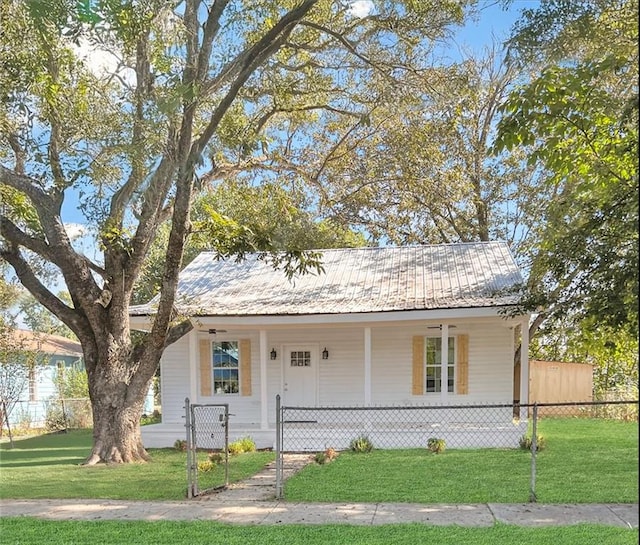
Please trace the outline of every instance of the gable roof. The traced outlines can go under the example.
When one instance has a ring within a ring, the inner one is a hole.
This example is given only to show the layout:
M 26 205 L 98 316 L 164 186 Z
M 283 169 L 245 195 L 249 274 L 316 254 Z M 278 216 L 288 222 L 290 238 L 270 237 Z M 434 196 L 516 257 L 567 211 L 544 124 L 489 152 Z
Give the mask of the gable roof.
M 190 316 L 264 316 L 359 313 L 506 306 L 518 300 L 512 290 L 523 282 L 521 275 L 506 242 L 482 242 L 399 247 L 376 247 L 322 250 L 323 274 L 303 274 L 291 280 L 257 254 L 251 254 L 243 261 L 237 263 L 234 259 L 216 260 L 214 252 L 203 252 L 181 272 L 176 301 L 177 311 Z M 147 304 L 131 307 L 131 315 L 144 316 L 154 313 L 154 300 Z
M 26 349 L 54 356 L 72 356 L 80 358 L 83 356 L 83 351 L 80 343 L 65 337 L 26 330 L 16 329 L 13 333 L 18 345 Z

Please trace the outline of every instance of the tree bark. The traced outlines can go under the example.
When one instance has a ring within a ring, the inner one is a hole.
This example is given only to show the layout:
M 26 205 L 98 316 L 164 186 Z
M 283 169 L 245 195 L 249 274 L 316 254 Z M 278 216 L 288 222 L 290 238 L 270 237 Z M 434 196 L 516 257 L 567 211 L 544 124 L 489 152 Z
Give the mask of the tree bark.
M 98 368 L 109 370 L 108 377 L 98 371 L 89 376 L 89 386 L 93 417 L 93 448 L 84 464 L 144 462 L 150 459 L 142 441 L 140 423 L 144 402 L 151 380 L 143 382 L 129 380 L 127 367 L 118 362 L 110 365 L 102 365 Z

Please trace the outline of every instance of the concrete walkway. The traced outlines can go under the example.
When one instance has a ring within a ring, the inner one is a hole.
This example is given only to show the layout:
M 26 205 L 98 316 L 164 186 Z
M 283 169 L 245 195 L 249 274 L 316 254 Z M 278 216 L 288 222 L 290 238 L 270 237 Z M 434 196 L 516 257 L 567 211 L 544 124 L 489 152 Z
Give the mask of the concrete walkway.
M 432 525 L 456 525 L 466 527 L 488 527 L 497 522 L 522 526 L 559 526 L 583 523 L 592 523 L 619 527 L 638 528 L 638 504 L 472 504 L 438 505 L 391 503 L 348 503 L 336 504 L 238 500 L 217 501 L 213 498 L 184 501 L 57 500 L 0 500 L 0 516 L 5 517 L 25 516 L 56 520 L 131 520 L 156 521 L 203 520 L 234 524 L 254 525 L 309 524 L 324 524 L 343 523 L 355 525 L 373 525 L 414 522 Z
M 302 503 L 279 501 L 275 499 L 275 465 L 271 464 L 252 478 L 232 485 L 227 489 L 191 500 L 177 501 L 73 500 L 0 500 L 0 517 L 26 516 L 57 520 L 142 520 L 147 521 L 170 520 L 203 520 L 247 525 L 314 524 L 342 523 L 356 525 L 373 525 L 416 522 L 432 525 L 457 525 L 467 527 L 489 527 L 497 522 L 523 526 L 558 526 L 582 523 L 593 523 L 621 527 L 638 528 L 638 504 L 454 504 L 360 503 Z M 312 459 L 306 455 L 286 455 L 284 465 L 285 478 L 296 472 Z

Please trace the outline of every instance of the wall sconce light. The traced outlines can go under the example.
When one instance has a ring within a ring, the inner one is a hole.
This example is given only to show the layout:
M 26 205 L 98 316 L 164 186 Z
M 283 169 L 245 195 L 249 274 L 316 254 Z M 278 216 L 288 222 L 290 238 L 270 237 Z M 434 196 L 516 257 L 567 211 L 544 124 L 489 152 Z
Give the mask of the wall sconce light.
M 272 348 L 271 352 L 270 353 L 270 358 L 271 360 L 275 360 L 277 357 L 277 353 L 275 349 L 276 348 Z
M 329 353 L 326 346 L 322 352 L 322 358 L 323 360 L 327 360 L 329 356 Z

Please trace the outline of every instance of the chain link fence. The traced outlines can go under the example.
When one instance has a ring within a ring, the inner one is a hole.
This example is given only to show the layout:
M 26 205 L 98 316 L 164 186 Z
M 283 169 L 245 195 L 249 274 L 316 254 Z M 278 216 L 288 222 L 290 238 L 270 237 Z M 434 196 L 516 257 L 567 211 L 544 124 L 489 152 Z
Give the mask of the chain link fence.
M 93 424 L 91 403 L 89 398 L 52 399 L 33 401 L 17 401 L 12 403 L 9 415 L 2 414 L 0 420 L 2 424 L 2 433 L 11 431 L 20 434 L 45 430 L 51 432 L 72 429 L 90 428 Z
M 570 433 L 585 427 L 584 437 L 589 437 L 583 448 L 589 449 L 608 444 L 607 434 L 611 433 L 611 443 L 620 429 L 606 422 L 630 422 L 635 424 L 629 428 L 635 439 L 634 464 L 638 467 L 638 401 L 602 401 L 579 403 L 552 403 L 521 405 L 506 404 L 386 407 L 281 407 L 279 395 L 276 401 L 276 494 L 279 499 L 283 497 L 283 454 L 287 452 L 321 452 L 329 449 L 346 450 L 359 440 L 366 440 L 377 449 L 403 449 L 426 448 L 430 441 L 442 440 L 447 449 L 465 449 L 477 452 L 479 457 L 488 449 L 525 449 L 531 453 L 529 500 L 535 502 L 538 471 L 537 453 L 546 447 L 547 437 L 568 437 L 567 441 L 579 441 L 582 436 Z M 580 460 L 567 461 L 567 472 L 571 471 L 572 463 L 580 464 Z
M 212 473 L 211 469 L 216 465 L 223 464 L 225 472 L 223 488 L 228 487 L 229 481 L 229 432 L 228 428 L 229 418 L 229 409 L 228 404 L 217 404 L 207 405 L 191 404 L 189 398 L 185 398 L 185 405 L 186 447 L 187 457 L 187 497 L 191 498 L 208 493 L 217 488 L 208 478 Z

